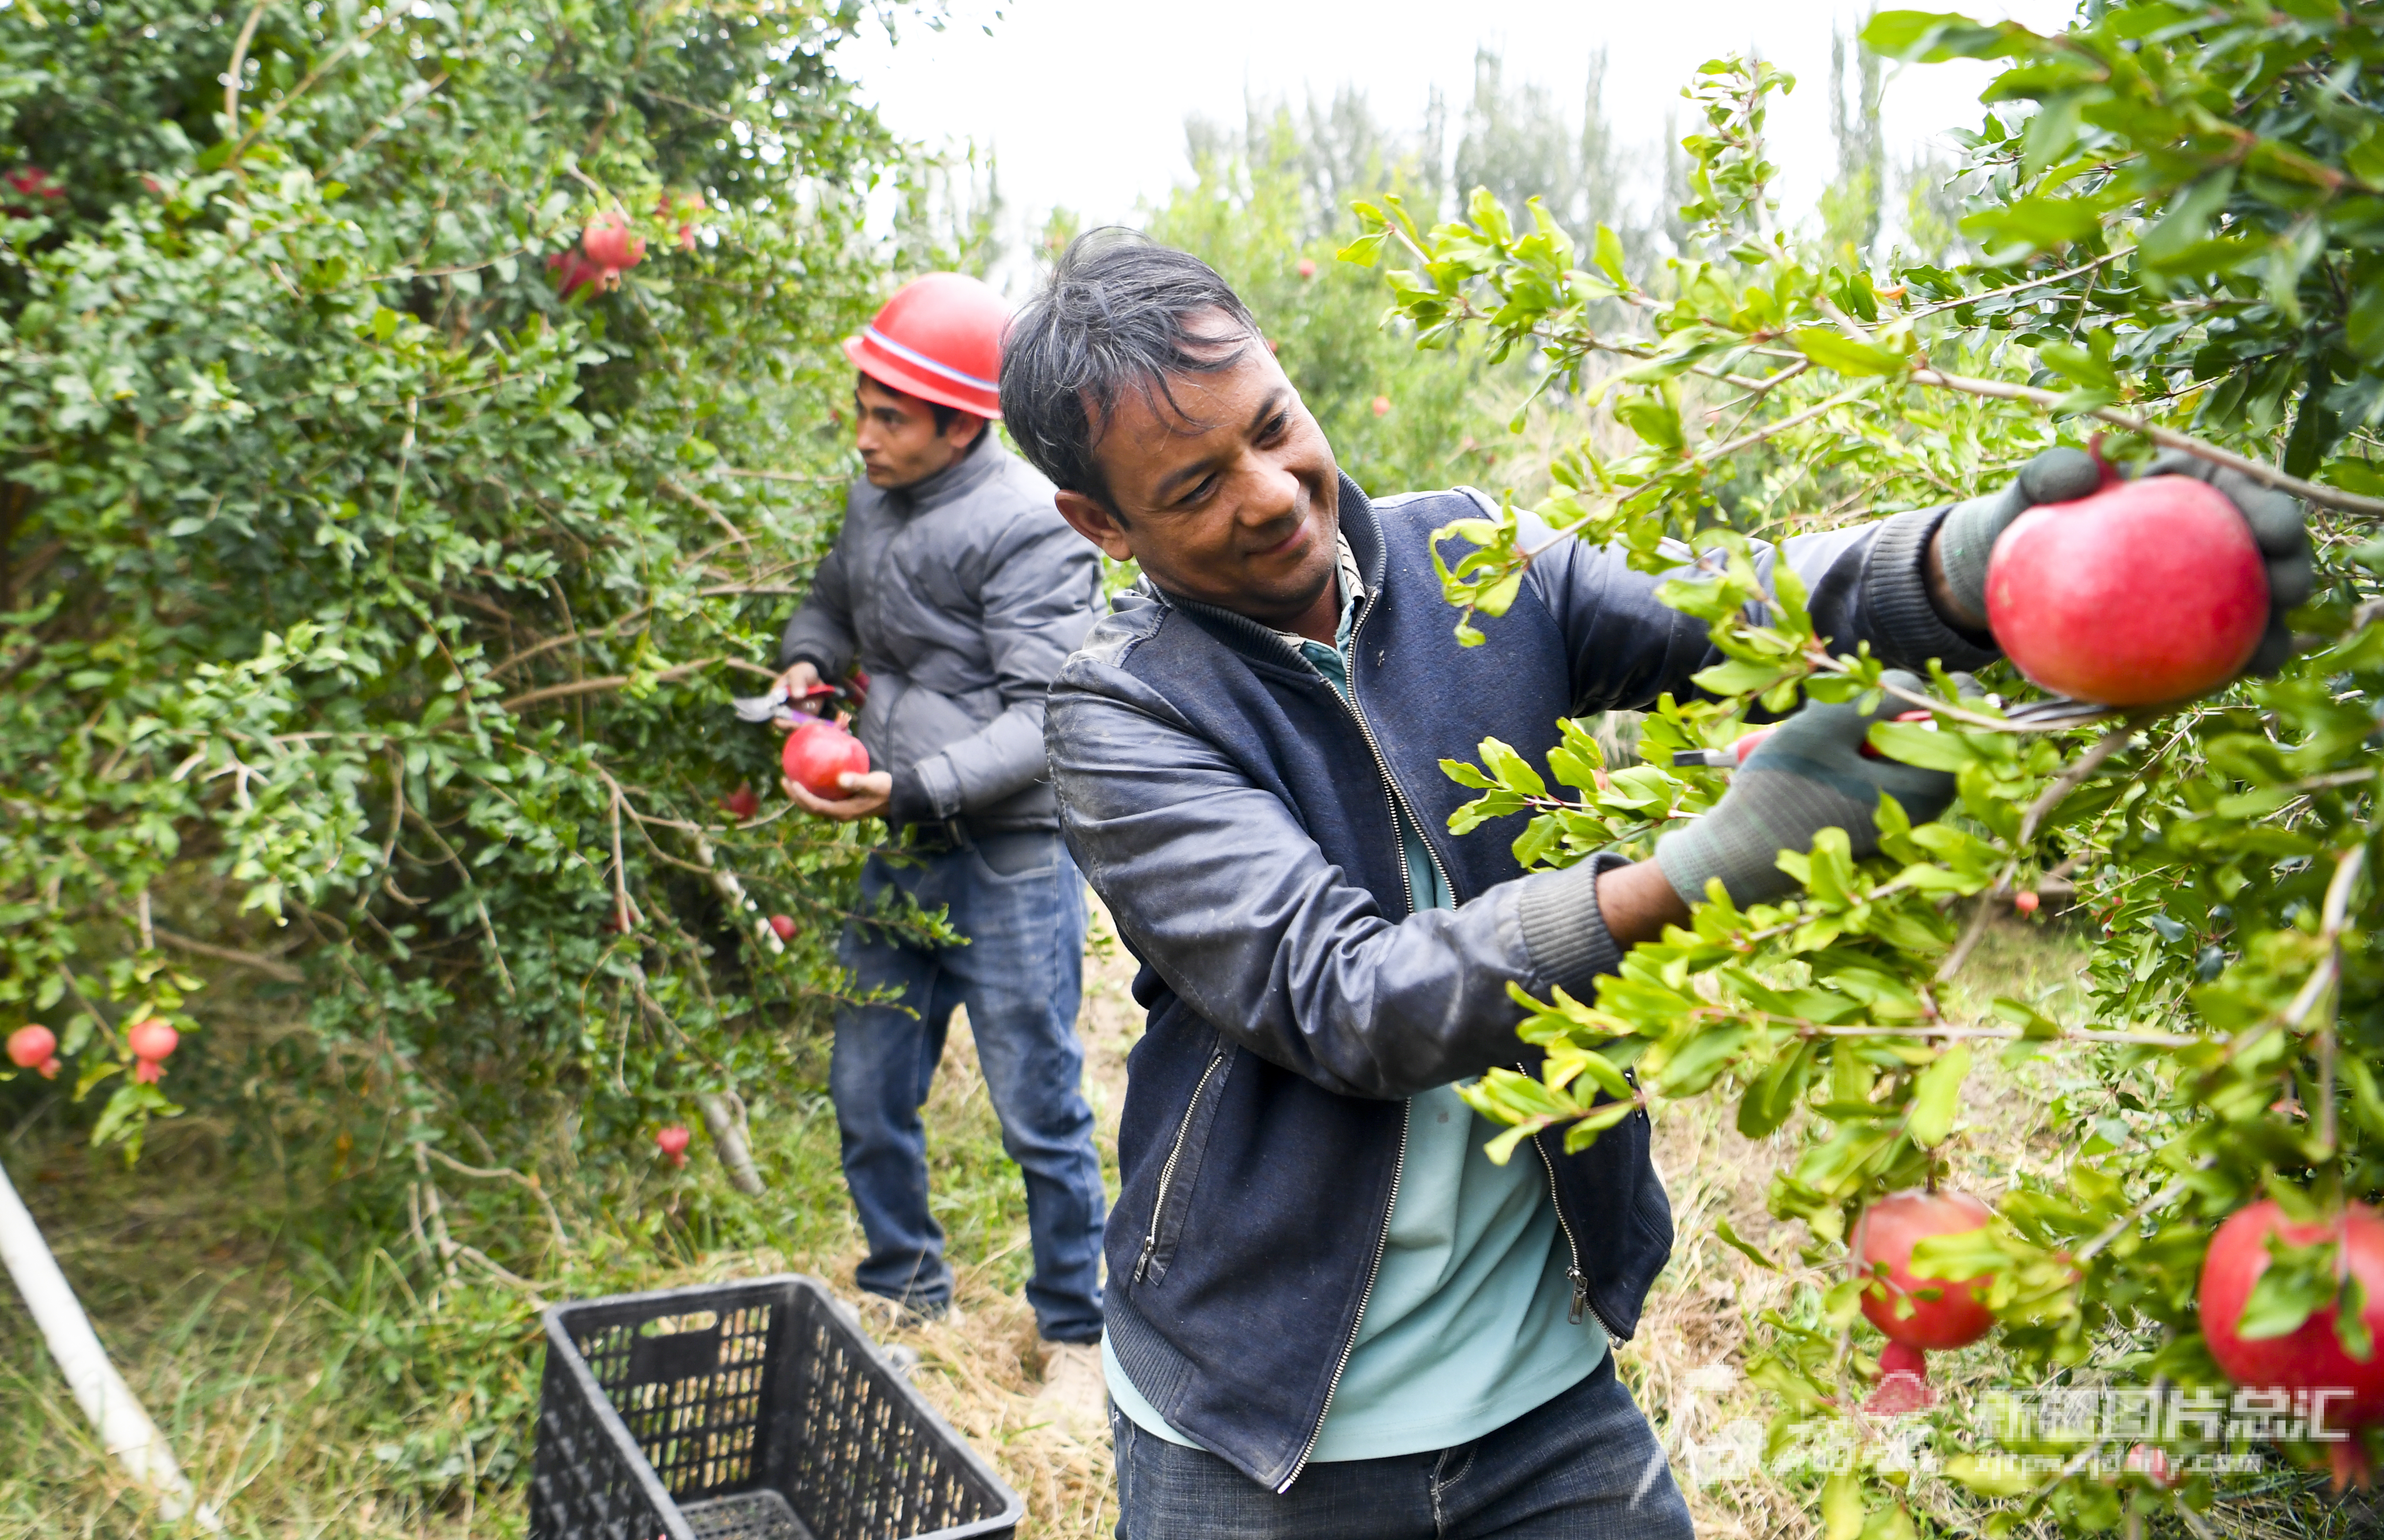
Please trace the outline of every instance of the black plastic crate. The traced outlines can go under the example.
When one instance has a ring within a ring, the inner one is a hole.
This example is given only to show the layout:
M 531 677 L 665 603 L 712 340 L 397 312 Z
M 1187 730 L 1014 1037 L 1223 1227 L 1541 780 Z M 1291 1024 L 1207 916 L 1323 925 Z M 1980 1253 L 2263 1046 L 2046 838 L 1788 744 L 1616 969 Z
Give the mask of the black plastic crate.
M 530 1502 L 531 1540 L 999 1540 L 1013 1535 L 1024 1503 L 888 1363 L 816 1279 L 792 1275 L 562 1304 L 544 1312 L 548 1341 Z

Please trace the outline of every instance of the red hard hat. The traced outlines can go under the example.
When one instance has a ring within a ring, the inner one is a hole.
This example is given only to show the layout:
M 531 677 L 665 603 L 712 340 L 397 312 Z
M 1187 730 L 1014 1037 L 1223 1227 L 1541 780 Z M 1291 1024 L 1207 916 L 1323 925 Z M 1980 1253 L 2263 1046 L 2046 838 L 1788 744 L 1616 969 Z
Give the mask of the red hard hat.
M 859 370 L 896 391 L 995 420 L 1000 417 L 998 385 L 1002 336 L 1009 319 L 1009 307 L 997 292 L 980 280 L 955 272 L 928 273 L 905 285 L 885 304 L 860 336 L 846 339 L 842 345 L 847 356 Z

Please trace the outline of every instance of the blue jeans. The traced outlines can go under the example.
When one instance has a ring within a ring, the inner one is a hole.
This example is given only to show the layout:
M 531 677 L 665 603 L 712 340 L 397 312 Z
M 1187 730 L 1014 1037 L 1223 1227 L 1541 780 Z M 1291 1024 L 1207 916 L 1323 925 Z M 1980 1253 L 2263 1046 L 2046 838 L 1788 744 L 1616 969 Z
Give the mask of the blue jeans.
M 1373 1459 L 1310 1464 L 1284 1496 L 1260 1486 L 1212 1454 L 1153 1437 L 1111 1408 L 1121 1511 L 1117 1540 L 1692 1540 L 1690 1516 L 1653 1431 L 1616 1376 L 1610 1353 L 1589 1377 L 1543 1406 L 1471 1443 L 1444 1450 Z
M 876 925 L 849 924 L 838 950 L 859 990 L 900 987 L 901 1005 L 844 1006 L 837 1014 L 830 1079 L 846 1178 L 870 1247 L 855 1276 L 861 1288 L 932 1314 L 949 1303 L 953 1285 L 941 1228 L 930 1213 L 922 1106 L 927 1098 L 955 1006 L 964 1006 L 1006 1151 L 1024 1172 L 1034 1267 L 1026 1294 L 1046 1340 L 1097 1341 L 1101 1332 L 1100 1242 L 1106 1203 L 1090 1110 L 1081 1092 L 1082 1051 L 1075 1035 L 1086 913 L 1082 879 L 1056 833 L 990 836 L 973 850 L 906 855 L 900 864 L 872 855 L 861 879 L 864 913 L 899 888 L 929 911 L 942 906 L 968 944 L 925 950 Z

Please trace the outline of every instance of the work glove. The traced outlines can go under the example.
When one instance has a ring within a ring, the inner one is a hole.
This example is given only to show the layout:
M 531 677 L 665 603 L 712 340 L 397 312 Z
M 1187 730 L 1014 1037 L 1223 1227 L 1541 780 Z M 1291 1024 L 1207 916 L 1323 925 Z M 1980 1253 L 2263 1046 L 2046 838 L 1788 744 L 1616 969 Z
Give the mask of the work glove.
M 1956 789 L 1954 775 L 1862 753 L 1869 725 L 1909 709 L 1906 702 L 1885 693 L 1868 713 L 1857 702 L 1810 702 L 1767 733 L 1733 776 L 1727 793 L 1707 813 L 1658 841 L 1654 856 L 1676 893 L 1691 906 L 1705 900 L 1707 880 L 1720 876 L 1732 901 L 1740 905 L 1774 900 L 1800 886 L 1776 863 L 1782 851 L 1807 851 L 1821 829 L 1844 828 L 1856 858 L 1876 852 L 1879 837 L 1874 814 L 1881 790 L 1894 797 L 1914 825 L 1937 819 L 1950 804 Z M 1890 670 L 1884 681 L 1917 694 L 1923 682 L 1907 671 Z M 1955 676 L 1965 694 L 1976 689 L 1967 676 Z
M 2077 500 L 2096 491 L 2102 484 L 2102 468 L 2089 453 L 2070 447 L 2043 450 L 2024 465 L 2010 484 L 1999 491 L 1954 504 L 1941 523 L 1937 536 L 1939 559 L 1948 594 L 1966 614 L 1962 617 L 1976 629 L 1985 630 L 1987 572 L 1993 547 L 2006 528 L 2032 506 Z
M 2263 677 L 2275 675 L 2291 657 L 2293 643 L 2285 615 L 2308 601 L 2315 585 L 2314 554 L 2306 528 L 2307 509 L 2301 500 L 2243 474 L 2181 451 L 2170 450 L 2158 454 L 2144 470 L 2144 476 L 2177 475 L 2202 481 L 2227 496 L 2244 517 L 2266 561 L 2270 594 L 2268 628 L 2244 671 Z

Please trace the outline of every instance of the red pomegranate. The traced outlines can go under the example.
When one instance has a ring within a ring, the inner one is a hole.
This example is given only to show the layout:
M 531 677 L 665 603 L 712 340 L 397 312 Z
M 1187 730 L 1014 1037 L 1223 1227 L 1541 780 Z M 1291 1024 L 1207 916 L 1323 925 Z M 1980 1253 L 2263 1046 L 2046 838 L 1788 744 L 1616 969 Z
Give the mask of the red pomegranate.
M 28 165 L 10 171 L 0 180 L 12 192 L 39 202 L 28 204 L 10 199 L 0 203 L 0 209 L 16 217 L 30 217 L 41 210 L 42 205 L 64 199 L 65 188 L 45 169 L 38 166 Z
M 618 286 L 618 273 L 589 259 L 577 249 L 552 254 L 548 259 L 548 267 L 556 274 L 561 297 L 568 301 L 577 290 L 586 287 L 601 292 Z
M 851 794 L 838 782 L 840 774 L 866 775 L 871 762 L 863 745 L 836 724 L 823 720 L 803 725 L 788 736 L 782 751 L 782 766 L 787 776 L 816 797 L 831 801 L 843 800 Z
M 1318 269 L 1314 259 L 1303 257 L 1297 264 L 1298 276 L 1303 279 L 1312 279 Z
M 2022 890 L 2015 895 L 2013 900 L 2015 909 L 2023 915 L 2035 913 L 2041 906 L 2041 898 L 2038 892 L 2031 890 Z
M 783 914 L 774 914 L 768 917 L 768 923 L 772 930 L 782 941 L 792 938 L 797 929 L 796 922 L 789 916 Z
M 626 215 L 616 210 L 601 215 L 588 225 L 583 232 L 582 246 L 589 258 L 602 267 L 617 271 L 636 267 L 642 261 L 646 244 L 644 238 L 631 233 Z
M 760 810 L 760 798 L 749 785 L 742 785 L 721 801 L 726 811 L 740 821 L 749 820 L 757 815 Z
M 2306 1246 L 2330 1237 L 2338 1244 L 2337 1267 L 2356 1278 L 2366 1295 L 2360 1320 L 2378 1343 L 2384 1343 L 2384 1215 L 2355 1202 L 2335 1218 L 2302 1223 L 2289 1221 L 2274 1201 L 2263 1199 L 2234 1213 L 2221 1224 L 2210 1242 L 2198 1288 L 2197 1306 L 2208 1348 L 2223 1372 L 2239 1386 L 2303 1390 L 2336 1388 L 2349 1393 L 2328 1402 L 2326 1427 L 2355 1434 L 2329 1445 L 2338 1487 L 2355 1480 L 2365 1485 L 2367 1459 L 2355 1433 L 2384 1422 L 2384 1350 L 2373 1351 L 2365 1362 L 2353 1357 L 2339 1340 L 2334 1310 L 2321 1306 L 2291 1334 L 2248 1340 L 2236 1330 L 2254 1285 L 2270 1263 L 2269 1236 L 2291 1246 Z
M 134 1074 L 136 1080 L 153 1084 L 162 1077 L 164 1061 L 177 1049 L 180 1038 L 177 1030 L 161 1019 L 152 1018 L 135 1024 L 127 1032 L 127 1043 L 136 1061 Z
M 34 1070 L 46 1078 L 55 1078 L 62 1065 L 56 1055 L 56 1040 L 54 1033 L 47 1027 L 38 1025 L 27 1025 L 11 1033 L 6 1040 L 6 1051 L 10 1062 L 19 1068 Z
M 1859 1269 L 1875 1280 L 1865 1291 L 1860 1306 L 1866 1317 L 1891 1340 L 1881 1357 L 1881 1381 L 1868 1409 L 1886 1414 L 1916 1409 L 1906 1404 L 1917 1392 L 1921 1406 L 1932 1398 L 1927 1387 L 1923 1350 L 1957 1348 L 1977 1341 L 1992 1328 L 1994 1318 L 1980 1299 L 1977 1281 L 1919 1278 L 1910 1271 L 1915 1245 L 1927 1237 L 1974 1231 L 1989 1223 L 1993 1212 L 1977 1198 L 1958 1192 L 1909 1190 L 1874 1200 L 1859 1219 L 1850 1243 Z
M 2163 476 L 2111 484 L 2081 500 L 2033 508 L 2018 517 L 2000 537 L 1990 558 L 1986 591 L 1989 624 L 2013 663 L 2036 684 L 2075 698 L 2119 707 L 2164 704 L 2190 699 L 2231 680 L 2252 656 L 2267 625 L 2269 602 L 2265 564 L 2245 520 L 2224 493 L 2189 477 Z
M 687 1161 L 687 1152 L 690 1140 L 690 1131 L 683 1124 L 673 1124 L 659 1129 L 654 1136 L 657 1148 L 677 1167 L 684 1167 Z

